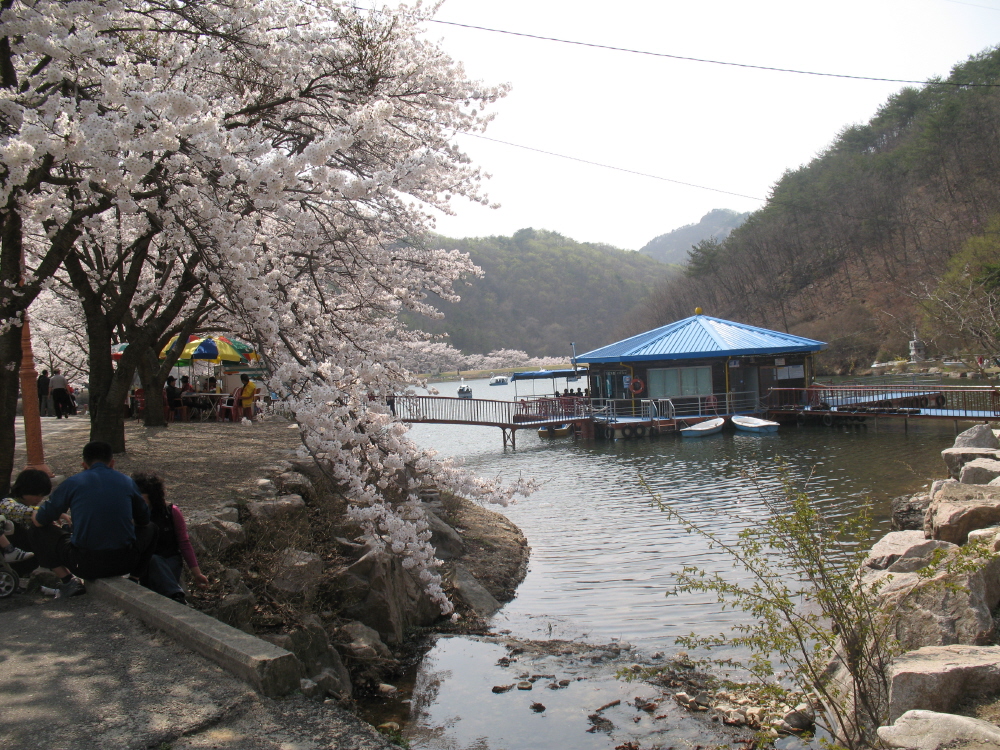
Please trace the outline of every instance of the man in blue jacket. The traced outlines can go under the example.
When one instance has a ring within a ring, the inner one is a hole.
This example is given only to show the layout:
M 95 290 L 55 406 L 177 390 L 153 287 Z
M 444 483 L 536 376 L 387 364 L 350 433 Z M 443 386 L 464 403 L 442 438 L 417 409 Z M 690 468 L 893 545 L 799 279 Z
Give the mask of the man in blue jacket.
M 150 521 L 149 510 L 134 480 L 115 470 L 112 448 L 106 442 L 92 441 L 83 448 L 83 471 L 65 480 L 33 514 L 32 542 L 37 561 L 63 578 L 58 595 L 64 597 L 86 593 L 82 580 L 127 575 L 136 580 L 143 574 L 153 551 L 157 529 Z M 72 532 L 62 525 L 67 513 L 72 517 Z

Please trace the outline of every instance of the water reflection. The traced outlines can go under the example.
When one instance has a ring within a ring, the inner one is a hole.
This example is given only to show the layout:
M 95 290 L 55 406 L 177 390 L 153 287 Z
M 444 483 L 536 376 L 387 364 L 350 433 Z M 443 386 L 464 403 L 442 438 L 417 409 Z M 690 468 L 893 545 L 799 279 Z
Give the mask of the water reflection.
M 780 487 L 779 459 L 796 485 L 804 486 L 829 517 L 844 517 L 870 501 L 878 526 L 888 528 L 890 498 L 924 487 L 930 479 L 946 476 L 939 452 L 954 441 L 952 423 L 914 426 L 882 420 L 877 424 L 836 428 L 788 426 L 769 436 L 728 432 L 689 441 L 674 437 L 611 442 L 540 438 L 530 429 L 517 433 L 517 451 L 503 450 L 499 429 L 444 425 L 417 425 L 410 434 L 420 444 L 463 459 L 468 468 L 485 476 L 533 476 L 544 484 L 535 495 L 501 511 L 523 530 L 532 549 L 528 574 L 515 597 L 493 620 L 519 638 L 582 638 L 597 644 L 620 638 L 646 650 L 671 650 L 674 637 L 694 631 L 706 635 L 726 630 L 739 615 L 722 610 L 711 595 L 688 595 L 666 599 L 673 573 L 688 563 L 732 576 L 732 565 L 723 552 L 688 534 L 654 506 L 640 484 L 640 476 L 662 499 L 683 511 L 690 520 L 732 539 L 748 524 L 761 523 L 767 514 L 757 490 L 769 492 Z M 439 679 L 437 705 L 459 706 L 463 680 Z M 497 739 L 504 735 L 478 729 L 461 735 L 469 743 L 492 737 L 482 748 L 541 746 Z M 513 386 L 497 388 L 471 380 L 476 397 L 496 398 Z M 488 674 L 489 663 L 480 659 L 462 673 Z M 452 729 L 471 721 L 463 704 Z M 420 747 L 472 747 L 476 744 L 450 745 L 441 741 Z M 745 475 L 756 476 L 756 487 Z

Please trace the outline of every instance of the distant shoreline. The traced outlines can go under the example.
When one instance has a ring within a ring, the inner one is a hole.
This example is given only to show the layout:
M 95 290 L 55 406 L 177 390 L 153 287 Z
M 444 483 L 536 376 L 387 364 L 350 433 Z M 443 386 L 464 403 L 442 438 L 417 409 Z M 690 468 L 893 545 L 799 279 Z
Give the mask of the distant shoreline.
M 422 374 L 419 376 L 433 382 L 451 382 L 458 381 L 463 378 L 472 379 L 488 378 L 492 375 L 501 374 L 509 374 L 520 371 L 529 371 L 532 369 L 545 369 L 543 368 L 531 368 L 526 365 L 509 368 L 503 368 L 488 370 L 478 370 L 447 372 L 436 374 Z M 572 364 L 568 362 L 558 367 L 571 368 Z

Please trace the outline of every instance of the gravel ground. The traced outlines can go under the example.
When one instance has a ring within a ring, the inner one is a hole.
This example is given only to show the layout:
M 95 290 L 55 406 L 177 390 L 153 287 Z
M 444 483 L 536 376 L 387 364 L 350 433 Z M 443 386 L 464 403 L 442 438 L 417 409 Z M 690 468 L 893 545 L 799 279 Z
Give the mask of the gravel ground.
M 140 422 L 129 420 L 126 424 L 126 453 L 115 456 L 115 468 L 129 474 L 139 471 L 154 471 L 164 478 L 168 500 L 188 510 L 217 508 L 234 497 L 245 496 L 262 475 L 258 468 L 283 458 L 300 445 L 299 434 L 295 425 L 282 418 L 273 418 L 250 426 L 235 423 L 174 423 L 166 427 L 147 428 Z M 89 437 L 89 420 L 85 415 L 61 420 L 43 417 L 43 439 L 46 463 L 57 475 L 68 476 L 81 470 L 81 452 Z M 23 466 L 27 456 L 20 443 L 15 455 L 15 466 Z

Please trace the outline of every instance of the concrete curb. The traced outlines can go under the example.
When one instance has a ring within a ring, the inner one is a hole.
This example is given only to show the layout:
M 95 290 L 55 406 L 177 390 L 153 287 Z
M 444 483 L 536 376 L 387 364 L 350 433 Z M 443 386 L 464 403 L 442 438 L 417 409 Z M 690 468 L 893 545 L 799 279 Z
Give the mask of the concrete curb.
M 284 695 L 299 689 L 302 667 L 297 658 L 290 652 L 232 627 L 205 614 L 160 595 L 133 582 L 119 578 L 86 581 L 88 593 L 121 608 L 149 625 L 170 635 L 182 645 L 215 662 L 231 673 L 249 683 L 262 693 L 269 696 Z

